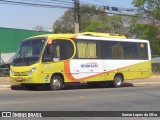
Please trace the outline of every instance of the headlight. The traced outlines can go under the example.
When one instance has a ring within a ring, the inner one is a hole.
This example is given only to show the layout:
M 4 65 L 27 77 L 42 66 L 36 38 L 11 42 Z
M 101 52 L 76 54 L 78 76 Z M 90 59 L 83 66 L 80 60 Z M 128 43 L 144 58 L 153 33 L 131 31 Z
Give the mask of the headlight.
M 28 76 L 29 76 L 38 68 L 36 67 L 33 68 L 29 70 L 31 71 L 28 72 Z
M 14 76 L 14 72 L 11 70 L 10 69 L 10 74 Z

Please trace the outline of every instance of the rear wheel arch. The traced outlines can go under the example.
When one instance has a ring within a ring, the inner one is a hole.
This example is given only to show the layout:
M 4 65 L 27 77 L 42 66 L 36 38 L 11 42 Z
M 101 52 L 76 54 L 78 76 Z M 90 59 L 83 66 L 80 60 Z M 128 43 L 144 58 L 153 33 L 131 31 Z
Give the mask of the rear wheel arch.
M 114 77 L 117 75 L 118 76 L 119 74 L 122 78 L 124 82 L 124 75 L 121 73 L 116 73 Z
M 115 75 L 112 83 L 113 87 L 121 87 L 123 83 L 124 79 L 124 75 L 121 73 L 116 73 Z

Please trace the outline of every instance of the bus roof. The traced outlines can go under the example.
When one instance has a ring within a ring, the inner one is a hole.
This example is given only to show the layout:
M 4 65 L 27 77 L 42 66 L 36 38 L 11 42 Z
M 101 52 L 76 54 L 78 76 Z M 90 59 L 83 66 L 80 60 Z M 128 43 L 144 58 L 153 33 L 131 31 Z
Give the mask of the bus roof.
M 127 38 L 125 36 L 117 34 L 108 33 L 104 33 L 90 32 L 84 32 L 84 33 L 70 34 L 69 33 L 65 34 L 49 34 L 34 36 L 30 38 L 37 37 L 47 37 L 51 39 L 54 38 L 52 39 L 56 38 L 54 39 L 58 38 L 62 38 L 66 39 L 79 37 L 82 36 L 87 36 L 98 37 L 113 38 Z
M 79 33 L 80 36 L 88 36 L 99 37 L 112 38 L 127 38 L 123 35 L 110 33 L 105 33 L 91 32 L 85 32 L 83 33 Z

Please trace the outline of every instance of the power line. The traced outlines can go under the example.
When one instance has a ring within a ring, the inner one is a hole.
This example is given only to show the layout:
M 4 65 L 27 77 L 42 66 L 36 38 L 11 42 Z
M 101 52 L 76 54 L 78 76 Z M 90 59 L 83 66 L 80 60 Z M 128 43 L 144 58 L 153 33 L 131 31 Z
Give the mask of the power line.
M 28 1 L 36 3 L 49 3 L 54 4 L 52 3 L 57 4 L 61 4 L 65 5 L 63 4 L 68 5 L 73 5 L 73 2 L 69 2 L 60 0 L 47 0 L 49 1 L 45 0 L 44 1 L 42 0 L 35 0 L 37 1 L 33 0 L 20 0 L 23 1 L 27 1 L 28 3 Z
M 62 5 L 58 5 L 44 4 L 37 3 L 25 2 L 14 1 L 4 0 L 0 0 L 0 3 L 3 4 L 17 5 L 27 6 L 40 7 L 53 8 L 62 8 L 66 9 L 67 8 L 72 8 L 69 6 L 64 5 L 66 4 Z M 41 2 L 42 2 L 42 1 L 41 0 Z
M 36 0 L 36 1 L 34 0 L 20 0 L 22 1 L 24 1 L 22 2 L 18 1 L 2 0 L 0 0 L 0 3 L 5 4 L 17 5 L 30 6 L 38 7 L 42 7 L 53 8 L 51 7 L 60 8 L 71 8 L 69 7 L 73 6 L 73 3 L 75 2 L 71 2 L 62 0 L 48 0 L 50 1 L 44 0 L 46 1 L 40 0 Z M 106 7 L 111 8 L 113 7 L 107 6 L 102 6 L 98 5 L 85 2 L 81 2 L 81 5 L 92 5 L 99 8 L 104 8 Z M 115 7 L 115 8 L 126 11 L 132 11 L 136 9 L 131 9 L 123 8 Z M 49 4 L 43 4 L 45 3 L 51 3 Z M 53 5 L 53 3 L 55 4 L 57 5 Z M 29 3 L 28 1 L 31 1 Z M 24 2 L 25 1 L 27 1 L 27 2 Z
M 49 0 L 51 1 L 55 1 L 65 3 L 74 3 L 72 2 L 61 0 Z
M 66 9 L 71 8 L 69 9 L 73 9 L 75 8 L 71 7 L 73 3 L 73 2 L 66 1 L 62 0 L 50 0 L 48 1 L 44 0 L 46 1 L 40 0 L 24 0 L 27 1 L 31 1 L 29 2 L 24 2 L 16 1 L 4 0 L 0 0 L 0 3 L 3 4 L 15 5 L 28 6 L 38 7 L 51 8 L 59 8 Z M 104 13 L 114 15 L 126 16 L 142 18 L 154 19 L 155 18 L 142 17 L 135 15 L 127 14 L 115 13 L 111 11 L 104 12 L 102 11 Z M 119 9 L 123 9 L 125 12 L 125 10 L 128 11 L 133 11 L 131 12 L 138 10 L 136 9 L 130 9 L 124 8 L 120 8 L 116 7 Z M 102 8 L 107 7 L 111 8 L 113 7 L 107 6 L 102 6 L 91 4 L 94 5 L 96 7 Z M 81 5 L 89 5 L 85 2 L 82 2 Z M 41 4 L 44 3 L 55 3 L 55 5 L 49 4 Z M 61 3 L 61 5 L 57 4 L 60 3 Z M 62 4 L 63 2 L 63 6 Z

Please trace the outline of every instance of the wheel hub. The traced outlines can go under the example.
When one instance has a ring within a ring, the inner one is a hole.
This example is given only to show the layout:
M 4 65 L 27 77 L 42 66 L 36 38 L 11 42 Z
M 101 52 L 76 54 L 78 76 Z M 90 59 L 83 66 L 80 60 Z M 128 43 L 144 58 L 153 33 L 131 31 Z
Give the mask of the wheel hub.
M 56 87 L 60 87 L 60 82 L 56 79 L 54 79 L 53 82 L 53 86 Z

